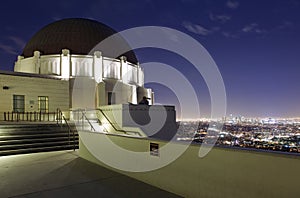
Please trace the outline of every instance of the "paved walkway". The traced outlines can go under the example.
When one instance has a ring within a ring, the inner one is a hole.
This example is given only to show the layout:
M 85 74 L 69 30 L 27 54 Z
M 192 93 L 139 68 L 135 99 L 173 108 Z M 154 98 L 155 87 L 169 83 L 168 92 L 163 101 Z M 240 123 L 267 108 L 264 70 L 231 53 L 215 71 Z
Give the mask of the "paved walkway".
M 125 197 L 132 198 L 134 197 L 151 198 L 155 197 L 172 198 L 180 197 L 152 186 L 123 175 L 117 173 L 89 162 L 79 157 L 76 151 L 60 151 L 54 152 L 31 154 L 20 155 L 0 157 L 0 197 L 33 198 L 42 197 L 51 198 L 86 197 L 90 198 L 94 197 L 121 198 Z

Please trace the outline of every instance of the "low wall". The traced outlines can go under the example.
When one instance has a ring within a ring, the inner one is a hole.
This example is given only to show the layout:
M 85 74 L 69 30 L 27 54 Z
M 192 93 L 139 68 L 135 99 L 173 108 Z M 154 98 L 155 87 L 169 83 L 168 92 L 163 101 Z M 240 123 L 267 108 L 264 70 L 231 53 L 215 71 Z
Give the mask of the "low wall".
M 299 197 L 300 193 L 299 183 L 300 175 L 300 157 L 296 156 L 273 153 L 260 152 L 221 148 L 214 147 L 209 154 L 203 158 L 198 158 L 199 146 L 195 145 L 191 145 L 179 158 L 172 163 L 160 169 L 148 172 L 136 173 L 120 171 L 113 168 L 109 167 L 98 160 L 90 153 L 80 138 L 79 153 L 81 157 L 100 165 L 163 189 L 185 197 L 199 197 L 204 198 L 208 197 L 219 198 L 232 198 L 236 197 L 243 198 L 248 198 L 259 197 L 266 198 L 270 197 L 274 198 L 279 197 Z M 119 145 L 125 148 L 134 150 L 149 151 L 149 145 L 152 140 L 108 135 L 110 140 Z M 97 141 L 97 139 L 103 139 L 104 134 L 94 133 L 84 133 Z M 155 142 L 163 146 L 166 142 L 154 140 Z M 111 152 L 104 148 L 98 152 Z M 181 143 L 173 143 L 180 145 Z
M 174 135 L 174 131 L 177 131 L 176 116 L 175 106 L 155 105 L 142 105 L 120 104 L 115 105 L 111 105 L 101 106 L 100 108 L 103 113 L 106 117 L 106 119 L 100 114 L 97 115 L 101 123 L 105 124 L 108 131 L 112 133 L 119 133 L 110 126 L 108 125 L 112 124 L 116 128 L 120 130 L 129 130 L 137 132 L 141 132 L 142 136 L 151 137 L 159 139 L 168 140 L 172 139 Z M 111 122 L 107 123 L 107 119 Z M 160 127 L 154 127 L 156 126 L 162 126 Z

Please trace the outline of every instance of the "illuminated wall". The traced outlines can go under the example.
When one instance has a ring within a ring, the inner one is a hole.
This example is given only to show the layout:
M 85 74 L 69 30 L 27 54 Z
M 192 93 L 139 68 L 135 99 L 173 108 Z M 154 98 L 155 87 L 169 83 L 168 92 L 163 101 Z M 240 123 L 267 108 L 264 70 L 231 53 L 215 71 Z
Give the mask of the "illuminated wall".
M 61 54 L 47 55 L 41 55 L 40 51 L 35 51 L 33 57 L 26 58 L 19 56 L 15 64 L 15 72 L 21 72 L 35 74 L 40 74 L 56 76 L 66 80 L 70 80 L 70 97 L 72 97 L 74 85 L 74 78 L 78 79 L 80 77 L 87 77 L 94 80 L 96 84 L 92 86 L 97 87 L 97 106 L 106 105 L 111 103 L 113 104 L 125 104 L 130 103 L 137 104 L 145 96 L 151 99 L 149 104 L 153 104 L 153 94 L 151 89 L 144 88 L 144 74 L 142 68 L 138 65 L 126 61 L 126 57 L 122 57 L 119 59 L 110 58 L 102 56 L 101 52 L 97 51 L 92 55 L 84 55 L 70 54 L 69 49 L 63 49 Z M 109 99 L 112 92 L 113 92 L 115 99 L 112 103 Z M 70 107 L 74 108 L 77 106 L 75 102 L 71 101 Z
M 24 95 L 25 99 L 25 111 L 31 112 L 38 111 L 38 96 L 48 96 L 49 102 L 49 112 L 55 112 L 58 107 L 63 111 L 69 111 L 69 82 L 60 79 L 50 78 L 41 77 L 37 75 L 24 75 L 16 73 L 6 73 L 4 72 L 0 74 L 0 120 L 3 120 L 3 112 L 13 111 L 13 95 Z
M 56 75 L 64 78 L 77 77 L 91 77 L 95 79 L 97 83 L 101 82 L 104 79 L 113 79 L 120 80 L 126 84 L 130 84 L 139 86 L 143 86 L 144 82 L 144 75 L 142 70 L 140 66 L 131 63 L 127 61 L 125 57 L 118 59 L 103 57 L 99 51 L 97 51 L 92 55 L 82 55 L 70 54 L 70 51 L 66 49 L 62 49 L 62 54 L 48 55 L 41 55 L 40 51 L 35 51 L 33 57 L 25 58 L 21 56 L 18 56 L 18 60 L 16 61 L 14 71 L 16 72 L 20 72 L 38 74 Z

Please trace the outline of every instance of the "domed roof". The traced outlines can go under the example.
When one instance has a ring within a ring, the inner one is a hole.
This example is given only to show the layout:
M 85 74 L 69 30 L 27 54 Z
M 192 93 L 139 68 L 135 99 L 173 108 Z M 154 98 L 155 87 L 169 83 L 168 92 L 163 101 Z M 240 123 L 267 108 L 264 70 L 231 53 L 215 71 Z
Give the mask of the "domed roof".
M 81 54 L 86 55 L 100 42 L 106 38 L 116 33 L 116 31 L 106 25 L 96 21 L 88 19 L 78 18 L 70 18 L 68 19 L 63 19 L 50 24 L 44 27 L 34 35 L 26 45 L 24 49 L 22 54 L 25 58 L 33 56 L 33 51 L 40 51 L 42 55 L 61 54 L 62 49 L 69 49 L 72 54 Z M 122 55 L 127 56 L 127 60 L 133 63 L 137 63 L 137 59 L 133 51 L 129 51 Z M 111 54 L 111 49 L 106 51 L 102 51 L 103 55 L 107 57 L 116 58 Z M 128 46 L 127 42 L 122 38 L 122 42 Z M 118 46 L 114 46 L 115 49 Z

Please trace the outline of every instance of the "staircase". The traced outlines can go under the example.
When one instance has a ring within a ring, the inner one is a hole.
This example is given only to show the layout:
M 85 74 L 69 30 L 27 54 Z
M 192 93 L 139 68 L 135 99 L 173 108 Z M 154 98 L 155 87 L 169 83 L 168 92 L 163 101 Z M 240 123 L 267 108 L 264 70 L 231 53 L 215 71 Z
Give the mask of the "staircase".
M 54 124 L 0 124 L 0 156 L 20 154 L 42 152 L 66 150 L 78 149 L 78 134 L 76 128 L 73 124 L 66 125 L 64 124 L 60 125 Z M 74 136 L 72 135 L 74 131 Z

